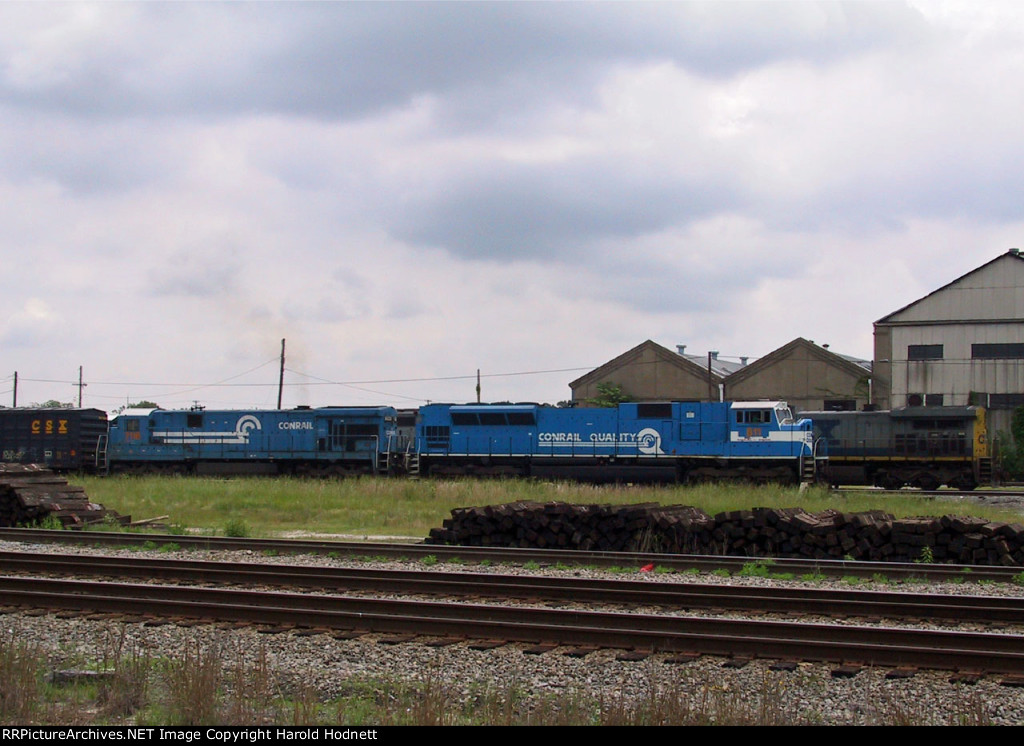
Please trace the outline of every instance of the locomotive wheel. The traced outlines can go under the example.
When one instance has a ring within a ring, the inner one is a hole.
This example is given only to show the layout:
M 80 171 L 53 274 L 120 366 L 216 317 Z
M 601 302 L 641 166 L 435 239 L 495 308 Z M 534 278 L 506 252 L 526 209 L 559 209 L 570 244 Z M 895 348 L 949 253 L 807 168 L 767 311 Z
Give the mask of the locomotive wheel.
M 975 490 L 978 484 L 971 476 L 962 476 L 952 481 L 951 486 L 958 490 L 969 491 Z
M 924 491 L 935 491 L 940 485 L 939 479 L 930 474 L 925 474 L 918 477 L 915 480 L 914 484 Z
M 890 491 L 895 491 L 899 490 L 903 487 L 904 481 L 894 476 L 886 475 L 879 480 L 878 484 L 884 489 Z

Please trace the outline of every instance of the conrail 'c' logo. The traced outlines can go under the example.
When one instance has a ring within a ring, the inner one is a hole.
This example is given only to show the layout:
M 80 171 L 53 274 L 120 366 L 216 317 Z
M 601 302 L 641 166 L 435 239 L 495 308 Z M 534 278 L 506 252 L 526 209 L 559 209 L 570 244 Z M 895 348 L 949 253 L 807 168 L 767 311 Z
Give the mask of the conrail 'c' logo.
M 638 452 L 649 455 L 656 455 L 663 454 L 661 447 L 661 437 L 659 432 L 652 428 L 645 428 L 637 433 Z
M 241 416 L 236 424 L 235 431 L 241 442 L 247 442 L 252 431 L 261 429 L 261 424 L 258 418 L 250 414 Z

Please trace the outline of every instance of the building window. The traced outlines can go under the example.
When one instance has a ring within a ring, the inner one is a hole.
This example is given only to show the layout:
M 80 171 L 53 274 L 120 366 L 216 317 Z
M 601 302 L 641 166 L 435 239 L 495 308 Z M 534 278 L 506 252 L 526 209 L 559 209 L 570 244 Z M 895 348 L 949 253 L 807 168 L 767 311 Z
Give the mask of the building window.
M 944 398 L 944 394 L 925 394 L 925 406 L 943 406 Z
M 907 405 L 916 407 L 923 406 L 924 402 L 924 396 L 919 393 L 913 393 L 907 395 Z
M 973 406 L 989 407 L 989 394 L 984 392 L 970 391 L 968 398 L 968 405 Z
M 829 400 L 824 400 L 823 407 L 826 411 L 856 411 L 856 399 L 827 399 Z
M 1024 406 L 1024 394 L 989 394 L 988 399 L 988 407 L 992 409 L 1014 409 L 1020 406 Z
M 1020 343 L 988 343 L 984 344 L 972 344 L 972 359 L 1024 359 L 1024 344 Z
M 943 359 L 943 344 L 932 344 L 928 345 L 908 345 L 908 360 L 934 360 Z

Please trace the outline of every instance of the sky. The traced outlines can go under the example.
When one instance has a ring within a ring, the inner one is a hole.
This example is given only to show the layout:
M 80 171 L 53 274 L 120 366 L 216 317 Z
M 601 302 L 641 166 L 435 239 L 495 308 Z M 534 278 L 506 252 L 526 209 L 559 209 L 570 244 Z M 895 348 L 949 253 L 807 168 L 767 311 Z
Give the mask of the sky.
M 0 405 L 22 405 L 58 399 L 110 411 L 145 399 L 167 407 L 272 408 L 277 405 L 281 348 L 285 339 L 284 407 L 475 401 L 478 369 L 482 401 L 558 401 L 570 398 L 569 382 L 647 339 L 692 353 L 756 359 L 800 336 L 847 355 L 872 358 L 872 323 L 1024 242 L 1024 3 L 916 2 L 459 2 L 1 3 L 0 25 Z

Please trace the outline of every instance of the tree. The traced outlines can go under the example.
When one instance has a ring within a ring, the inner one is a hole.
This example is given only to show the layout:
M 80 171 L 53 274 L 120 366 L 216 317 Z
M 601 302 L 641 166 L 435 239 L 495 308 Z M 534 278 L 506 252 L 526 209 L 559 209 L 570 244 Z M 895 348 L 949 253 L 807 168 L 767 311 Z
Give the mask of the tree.
M 146 400 L 134 403 L 130 403 L 117 408 L 113 412 L 114 416 L 121 414 L 128 409 L 156 409 L 161 408 L 157 403 Z
M 1010 435 L 1001 431 L 997 437 L 1000 451 L 999 458 L 1002 470 L 1010 479 L 1018 479 L 1024 476 L 1024 407 L 1017 407 L 1012 415 Z
M 76 408 L 76 404 L 72 402 L 62 402 L 53 399 L 40 403 L 33 403 L 29 406 L 32 408 L 68 408 L 66 409 Z
M 588 403 L 598 407 L 616 407 L 619 403 L 631 401 L 631 397 L 623 391 L 621 385 L 613 382 L 603 382 L 596 385 L 598 396 L 587 400 Z

